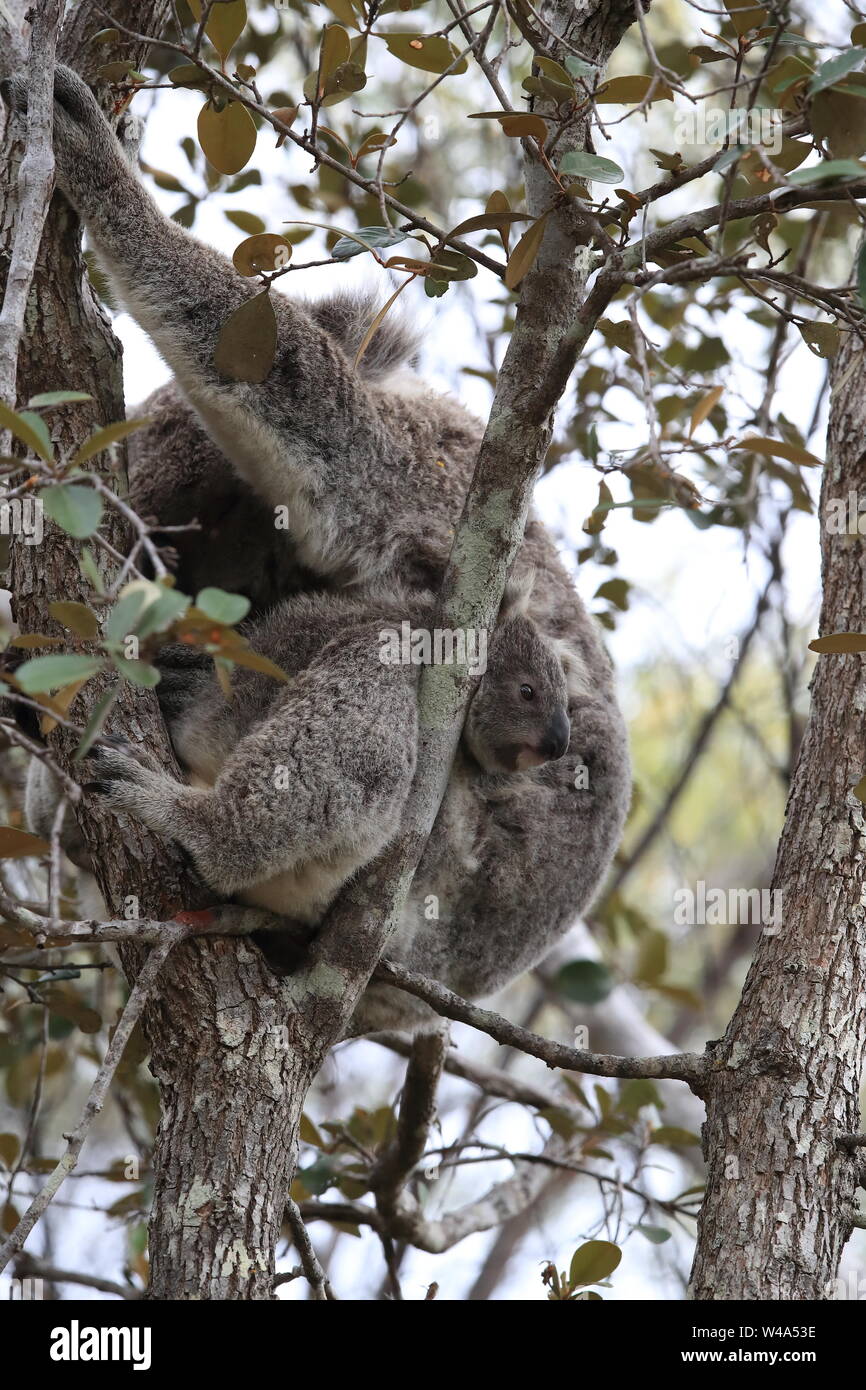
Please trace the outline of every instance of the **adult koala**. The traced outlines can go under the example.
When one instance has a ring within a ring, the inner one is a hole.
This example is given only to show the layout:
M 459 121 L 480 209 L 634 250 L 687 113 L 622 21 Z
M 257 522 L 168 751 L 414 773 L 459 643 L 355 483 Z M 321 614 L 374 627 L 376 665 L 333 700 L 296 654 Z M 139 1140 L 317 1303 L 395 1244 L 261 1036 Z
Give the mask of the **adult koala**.
M 472 473 L 482 426 L 453 401 L 425 389 L 404 367 L 411 346 L 386 323 L 355 370 L 352 355 L 363 330 L 356 305 L 339 297 L 306 307 L 273 293 L 277 327 L 277 358 L 263 383 L 230 381 L 213 364 L 218 334 L 227 317 L 251 296 L 250 286 L 221 254 L 197 241 L 161 213 L 137 179 L 88 87 L 62 66 L 55 75 L 54 137 L 58 187 L 79 213 L 119 301 L 147 332 L 176 377 L 144 407 L 156 420 L 135 442 L 130 474 L 131 499 L 139 511 L 171 526 L 198 517 L 205 529 L 182 542 L 178 580 L 184 589 L 211 582 L 248 594 L 258 614 L 295 589 L 320 590 L 324 596 L 351 593 L 378 612 L 383 592 L 419 594 L 438 588 Z M 446 796 L 418 876 L 438 900 L 438 920 L 421 928 L 423 905 L 413 897 L 395 942 L 422 943 L 410 956 L 413 965 L 470 997 L 491 991 L 539 960 L 591 899 L 614 853 L 626 811 L 630 784 L 626 739 L 608 658 L 543 526 L 530 518 L 515 569 L 535 572 L 525 615 L 557 653 L 566 677 L 570 738 L 566 756 L 524 771 L 490 775 L 469 756 L 455 841 L 453 796 Z M 363 1006 L 365 1028 L 391 1026 L 405 1019 L 391 992 L 373 988 Z M 24 83 L 15 79 L 2 85 L 4 98 L 21 108 L 27 103 Z M 378 731 L 359 722 L 357 737 L 375 742 Z M 275 508 L 288 528 L 274 528 Z

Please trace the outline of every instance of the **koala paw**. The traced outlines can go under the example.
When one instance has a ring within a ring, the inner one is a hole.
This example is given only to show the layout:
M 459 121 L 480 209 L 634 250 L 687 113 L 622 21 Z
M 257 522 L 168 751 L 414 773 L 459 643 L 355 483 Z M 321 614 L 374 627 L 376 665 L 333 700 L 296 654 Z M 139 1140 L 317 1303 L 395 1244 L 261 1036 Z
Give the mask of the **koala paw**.
M 158 768 L 149 754 L 117 736 L 103 736 L 90 752 L 86 765 L 88 780 L 83 783 L 85 790 L 101 795 L 115 811 L 130 813 L 155 830 L 165 834 L 169 829 L 171 810 L 180 786 Z
M 81 213 L 110 186 L 118 165 L 125 168 L 123 154 L 94 96 L 85 82 L 69 68 L 58 64 L 54 76 L 53 138 L 57 184 Z M 29 104 L 26 80 L 15 75 L 0 83 L 0 94 L 9 108 L 19 113 L 26 113 Z

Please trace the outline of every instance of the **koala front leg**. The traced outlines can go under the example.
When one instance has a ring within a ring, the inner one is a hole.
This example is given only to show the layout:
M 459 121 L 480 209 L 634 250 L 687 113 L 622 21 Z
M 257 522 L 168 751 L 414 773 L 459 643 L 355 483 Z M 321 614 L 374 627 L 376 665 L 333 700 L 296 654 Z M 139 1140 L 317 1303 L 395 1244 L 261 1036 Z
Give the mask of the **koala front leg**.
M 380 665 L 374 654 L 372 631 L 331 644 L 282 697 L 276 698 L 269 714 L 237 743 L 211 788 L 188 787 L 138 761 L 123 747 L 102 745 L 92 759 L 98 784 L 114 809 L 134 815 L 161 836 L 174 839 L 188 851 L 204 881 L 222 895 L 234 894 L 300 869 L 314 861 L 338 879 L 344 864 L 346 876 L 380 852 L 397 831 L 414 772 L 417 736 L 414 679 L 408 670 Z
M 104 738 L 91 752 L 88 761 L 94 779 L 86 784 L 88 790 L 99 792 L 115 811 L 132 815 L 164 839 L 173 839 L 184 845 L 188 821 L 187 814 L 201 794 L 199 790 L 176 780 L 161 770 L 150 765 L 121 737 Z

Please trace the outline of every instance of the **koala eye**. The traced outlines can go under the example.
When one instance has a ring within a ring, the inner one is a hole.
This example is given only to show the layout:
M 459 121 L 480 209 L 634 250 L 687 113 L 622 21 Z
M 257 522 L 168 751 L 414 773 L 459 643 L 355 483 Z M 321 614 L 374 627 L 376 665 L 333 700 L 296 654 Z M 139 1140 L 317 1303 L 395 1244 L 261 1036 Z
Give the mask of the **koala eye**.
M 530 701 L 534 699 L 534 691 L 531 685 L 524 683 L 520 687 L 520 694 L 523 699 Z

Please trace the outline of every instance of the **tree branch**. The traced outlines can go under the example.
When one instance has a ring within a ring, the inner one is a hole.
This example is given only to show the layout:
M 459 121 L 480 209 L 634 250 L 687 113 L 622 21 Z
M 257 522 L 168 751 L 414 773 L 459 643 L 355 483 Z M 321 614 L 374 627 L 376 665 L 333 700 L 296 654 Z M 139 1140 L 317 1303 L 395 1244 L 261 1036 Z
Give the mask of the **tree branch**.
M 64 1181 L 76 1166 L 91 1124 L 103 1108 L 110 1084 L 137 1021 L 152 992 L 162 965 L 174 946 L 187 935 L 187 928 L 176 925 L 162 942 L 152 948 L 134 984 L 92 1085 L 78 1124 L 67 1137 L 67 1146 L 51 1175 L 0 1249 L 0 1272 L 21 1248 L 35 1225 L 44 1213 Z

